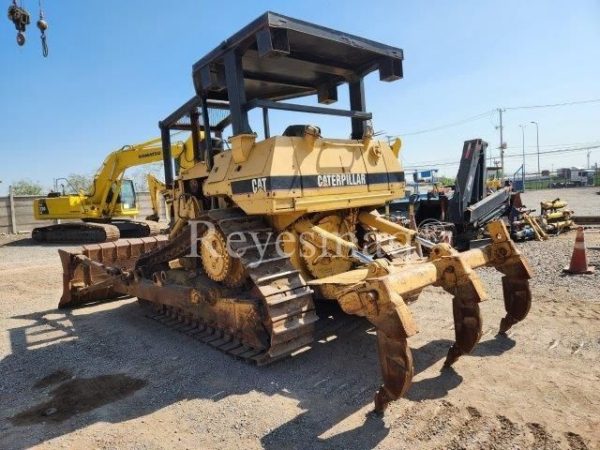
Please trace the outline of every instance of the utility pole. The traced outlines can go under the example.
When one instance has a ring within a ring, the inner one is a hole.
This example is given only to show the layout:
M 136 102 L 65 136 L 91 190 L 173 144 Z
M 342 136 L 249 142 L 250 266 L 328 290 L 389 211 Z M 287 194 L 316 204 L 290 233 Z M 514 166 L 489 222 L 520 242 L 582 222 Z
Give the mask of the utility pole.
M 522 160 L 523 158 L 522 165 L 522 171 L 523 189 L 523 193 L 525 190 L 525 131 L 524 133 L 526 125 L 522 124 L 518 126 L 521 128 L 522 132 Z
M 534 121 L 531 121 L 531 123 L 536 125 L 536 135 L 537 155 L 537 170 L 538 180 L 540 176 L 541 175 L 540 168 L 540 158 L 539 139 L 539 126 L 538 122 Z
M 14 192 L 13 186 L 9 185 L 8 189 L 9 195 L 9 202 L 11 221 L 11 227 L 13 235 L 18 233 L 16 218 L 15 202 L 14 197 L 15 197 Z
M 504 110 L 502 108 L 498 108 L 499 118 L 499 123 L 498 130 L 499 128 L 500 146 L 499 144 L 500 157 L 502 172 L 502 176 L 503 176 L 505 172 L 504 161 L 504 151 L 506 147 L 506 144 L 504 143 L 503 136 L 503 116 L 502 114 Z
M 592 151 L 588 150 L 587 155 L 587 169 L 590 169 L 590 156 L 591 152 Z

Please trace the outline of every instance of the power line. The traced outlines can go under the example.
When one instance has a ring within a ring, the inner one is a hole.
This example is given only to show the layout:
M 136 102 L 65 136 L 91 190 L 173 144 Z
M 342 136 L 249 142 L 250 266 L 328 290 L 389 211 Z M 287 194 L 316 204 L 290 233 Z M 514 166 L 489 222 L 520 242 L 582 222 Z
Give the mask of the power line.
M 395 135 L 389 137 L 403 137 L 416 135 L 423 134 L 444 129 L 454 127 L 459 125 L 491 116 L 491 114 L 495 112 L 495 110 L 491 110 L 454 122 L 427 129 L 425 129 L 408 133 L 403 133 Z
M 594 141 L 590 142 L 582 142 L 572 143 L 550 144 L 542 144 L 538 147 L 543 148 L 567 148 L 572 147 L 589 146 L 600 145 L 600 141 Z M 515 145 L 513 146 L 507 146 L 506 149 L 522 149 L 522 145 Z M 537 145 L 533 144 L 531 145 L 526 145 L 526 148 L 537 148 Z
M 497 112 L 497 109 L 493 109 L 458 121 L 434 127 L 407 133 L 397 133 L 399 134 L 388 136 L 391 138 L 411 136 L 433 132 L 457 126 L 487 117 L 491 118 L 493 113 Z M 577 105 L 595 103 L 600 103 L 600 98 L 592 99 L 576 101 L 548 104 L 534 105 L 516 106 L 500 108 L 504 111 L 509 110 L 531 109 L 548 108 L 556 107 Z
M 549 154 L 563 153 L 567 153 L 581 151 L 596 149 L 600 148 L 600 145 L 595 145 L 591 146 L 573 148 L 551 150 L 539 152 L 540 155 Z M 521 153 L 510 154 L 504 157 L 521 157 L 524 155 Z M 525 153 L 525 156 L 530 156 L 537 155 L 537 152 L 533 152 L 529 153 Z
M 540 148 L 546 148 L 548 147 L 553 148 L 560 147 L 559 150 L 564 151 L 570 150 L 572 148 L 595 148 L 595 146 L 600 146 L 600 141 L 593 141 L 591 142 L 575 142 L 571 144 L 552 144 L 540 145 Z M 459 164 L 453 159 L 443 159 L 441 160 L 437 159 L 435 160 L 430 160 L 422 162 L 419 167 L 422 167 L 426 165 L 453 164 Z M 521 145 L 517 146 L 512 146 L 506 147 L 512 149 L 521 149 Z M 537 145 L 529 145 L 525 148 L 537 148 Z M 518 153 L 517 156 L 523 156 L 523 153 Z M 540 152 L 540 154 L 544 154 L 544 152 Z M 535 154 L 537 155 L 537 151 Z
M 593 99 L 567 102 L 550 104 L 536 105 L 520 106 L 508 107 L 502 108 L 505 110 L 534 109 L 539 108 L 545 108 L 565 106 L 569 106 L 583 104 L 596 103 L 600 102 L 600 98 L 596 99 Z
M 590 150 L 598 149 L 600 148 L 600 144 L 594 145 L 572 148 L 566 148 L 551 150 L 543 151 L 539 153 L 540 155 L 549 154 L 554 154 L 567 153 Z M 435 165 L 437 167 L 446 166 L 450 166 L 459 165 L 461 161 L 449 161 L 445 162 L 433 161 L 427 161 L 422 163 L 404 166 L 405 169 L 414 169 L 426 167 Z M 505 154 L 505 158 L 522 158 L 524 153 L 512 153 L 510 154 Z M 525 156 L 536 156 L 538 152 L 531 152 L 529 153 L 525 153 Z

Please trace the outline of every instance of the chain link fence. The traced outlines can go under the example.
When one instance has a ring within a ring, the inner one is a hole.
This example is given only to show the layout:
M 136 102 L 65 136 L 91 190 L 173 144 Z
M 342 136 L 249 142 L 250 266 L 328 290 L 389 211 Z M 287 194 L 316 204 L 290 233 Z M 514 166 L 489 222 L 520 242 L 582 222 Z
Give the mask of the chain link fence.
M 594 169 L 579 170 L 571 169 L 559 169 L 558 171 L 550 173 L 544 173 L 540 175 L 534 174 L 527 174 L 525 178 L 525 190 L 553 189 L 558 188 L 563 188 L 592 186 L 596 187 L 600 187 L 600 169 Z

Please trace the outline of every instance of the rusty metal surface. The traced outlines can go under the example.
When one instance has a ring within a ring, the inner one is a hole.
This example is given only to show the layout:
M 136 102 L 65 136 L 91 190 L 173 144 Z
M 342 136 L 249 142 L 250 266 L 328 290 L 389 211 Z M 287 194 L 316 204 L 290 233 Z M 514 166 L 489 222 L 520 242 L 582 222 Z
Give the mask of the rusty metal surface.
M 271 230 L 261 218 L 247 216 L 237 209 L 211 211 L 201 218 L 209 220 L 226 236 L 235 232 L 254 232 L 259 239 L 233 242 L 233 250 L 246 250 L 240 258 L 251 282 L 247 289 L 230 289 L 193 270 L 169 268 L 168 262 L 184 257 L 191 251 L 189 228 L 185 227 L 168 241 L 161 237 L 86 246 L 81 254 L 60 251 L 64 272 L 65 291 L 60 307 L 124 296 L 135 296 L 144 304 L 153 308 L 153 317 L 162 322 L 184 328 L 205 342 L 236 357 L 252 360 L 258 364 L 267 364 L 300 350 L 315 339 L 319 323 L 312 290 L 288 258 L 280 256 L 275 246 L 266 246 Z M 418 326 L 408 307 L 425 286 L 439 286 L 452 294 L 455 331 L 455 342 L 449 350 L 445 366 L 454 364 L 461 355 L 469 353 L 480 339 L 482 330 L 479 303 L 487 297 L 474 268 L 492 266 L 505 275 L 502 280 L 506 313 L 500 324 L 500 333 L 504 333 L 512 326 L 526 317 L 531 305 L 531 293 L 528 281 L 532 271 L 509 237 L 506 227 L 500 222 L 487 225 L 493 243 L 484 248 L 459 253 L 446 244 L 439 244 L 434 247 L 428 260 L 376 260 L 365 268 L 320 280 L 314 285 L 318 290 L 331 292 L 345 313 L 367 318 L 377 329 L 379 355 L 383 384 L 375 396 L 375 410 L 383 413 L 388 403 L 403 395 L 410 386 L 414 370 L 407 338 L 418 332 Z M 260 248 L 268 249 L 261 259 Z
M 121 295 L 136 296 L 155 303 L 178 309 L 178 314 L 189 315 L 192 308 L 195 320 L 208 322 L 223 332 L 231 331 L 245 345 L 255 349 L 263 349 L 260 362 L 264 364 L 287 355 L 303 347 L 314 339 L 314 324 L 318 319 L 314 309 L 311 290 L 287 258 L 278 258 L 275 247 L 270 248 L 261 260 L 258 247 L 266 245 L 267 233 L 258 233 L 259 240 L 252 241 L 256 248 L 245 248 L 244 256 L 240 258 L 253 284 L 252 294 L 261 302 L 260 320 L 244 319 L 243 314 L 236 309 L 236 303 L 214 296 L 210 305 L 204 309 L 187 305 L 181 302 L 180 295 L 188 295 L 168 283 L 164 287 L 146 282 L 155 272 L 165 270 L 167 262 L 190 254 L 189 227 L 185 228 L 167 244 L 151 245 L 148 238 L 87 246 L 83 250 L 82 254 L 90 259 L 107 267 L 114 265 L 126 272 L 135 269 L 147 277 L 140 280 L 130 280 L 126 283 L 115 276 L 109 290 L 100 287 L 102 282 L 111 278 L 104 269 L 96 267 L 86 268 L 79 264 L 76 270 L 70 269 L 75 263 L 73 254 L 63 265 L 68 282 L 61 306 L 99 300 L 103 296 L 108 299 Z M 211 211 L 200 219 L 210 220 L 227 235 L 233 232 L 256 232 L 262 230 L 272 231 L 260 217 L 248 217 L 238 209 Z M 238 317 L 237 323 L 251 322 L 253 326 L 243 330 L 230 325 L 229 317 Z M 265 328 L 269 341 L 259 345 L 256 330 Z M 211 281 L 205 277 L 199 284 L 209 286 Z M 215 311 L 220 311 L 220 320 L 215 319 Z
M 167 236 L 159 235 L 152 237 L 123 240 L 99 244 L 93 244 L 82 247 L 81 252 L 70 252 L 63 250 L 58 250 L 63 268 L 63 292 L 59 304 L 59 308 L 80 306 L 86 303 L 112 299 L 120 297 L 125 294 L 116 291 L 113 277 L 100 267 L 82 264 L 80 255 L 106 267 L 115 267 L 125 270 L 131 270 L 134 266 L 136 260 L 143 254 L 164 246 L 168 240 Z
M 461 254 L 446 244 L 438 244 L 432 250 L 429 262 L 400 265 L 378 263 L 369 267 L 369 272 L 362 282 L 355 283 L 345 290 L 338 288 L 338 300 L 345 312 L 364 316 L 377 327 L 381 369 L 384 382 L 375 399 L 375 410 L 382 413 L 389 402 L 401 396 L 410 386 L 412 375 L 412 367 L 406 367 L 411 361 L 406 345 L 406 339 L 418 331 L 417 326 L 401 295 L 417 295 L 424 286 L 431 285 L 439 286 L 453 295 L 453 310 L 455 334 L 455 342 L 449 349 L 444 366 L 449 367 L 463 355 L 470 353 L 483 334 L 479 303 L 487 298 L 484 288 L 474 269 L 483 266 L 493 267 L 505 275 L 502 280 L 506 315 L 501 321 L 499 333 L 505 333 L 511 326 L 527 317 L 531 303 L 531 293 L 528 280 L 532 277 L 532 271 L 512 241 L 504 224 L 500 222 L 491 222 L 487 228 L 493 242 L 483 249 L 475 249 Z
M 401 397 L 407 392 L 411 385 L 414 372 L 413 358 L 406 338 L 390 338 L 382 331 L 378 329 L 377 336 L 377 344 L 382 376 L 384 382 L 375 395 L 374 402 L 374 408 L 376 412 L 382 414 L 385 410 L 391 401 Z

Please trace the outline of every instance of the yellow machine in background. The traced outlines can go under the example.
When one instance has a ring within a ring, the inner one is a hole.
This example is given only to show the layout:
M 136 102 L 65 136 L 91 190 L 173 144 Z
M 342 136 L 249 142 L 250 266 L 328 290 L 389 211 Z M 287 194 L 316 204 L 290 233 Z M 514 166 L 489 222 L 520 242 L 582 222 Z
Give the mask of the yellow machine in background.
M 139 144 L 126 146 L 109 154 L 94 177 L 90 191 L 63 195 L 52 191 L 47 197 L 35 200 L 33 206 L 34 217 L 38 220 L 79 220 L 83 222 L 71 222 L 35 228 L 32 233 L 32 238 L 39 242 L 98 242 L 113 241 L 123 237 L 141 237 L 154 235 L 160 233 L 160 227 L 157 223 L 159 215 L 159 207 L 158 194 L 162 191 L 154 186 L 159 180 L 149 180 L 153 214 L 145 220 L 134 220 L 139 214 L 136 192 L 133 181 L 123 178 L 126 170 L 133 167 L 163 161 L 163 155 L 160 137 Z M 172 155 L 177 159 L 181 168 L 189 167 L 194 159 L 190 138 L 185 142 L 175 142 L 171 148 Z
M 148 220 L 159 222 L 159 213 L 160 209 L 159 200 L 161 196 L 166 197 L 171 192 L 166 189 L 166 184 L 151 174 L 147 174 L 147 183 L 150 196 L 153 213 L 145 218 Z M 166 203 L 171 205 L 171 201 L 167 199 Z
M 495 177 L 487 179 L 486 182 L 486 187 L 488 190 L 495 191 L 500 189 L 503 187 L 503 183 L 501 179 Z

